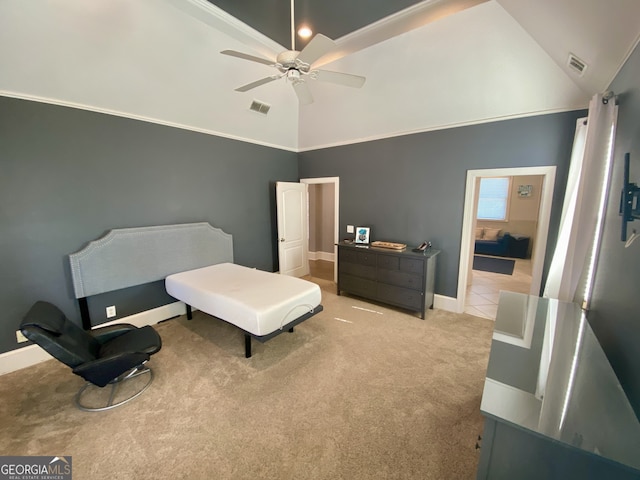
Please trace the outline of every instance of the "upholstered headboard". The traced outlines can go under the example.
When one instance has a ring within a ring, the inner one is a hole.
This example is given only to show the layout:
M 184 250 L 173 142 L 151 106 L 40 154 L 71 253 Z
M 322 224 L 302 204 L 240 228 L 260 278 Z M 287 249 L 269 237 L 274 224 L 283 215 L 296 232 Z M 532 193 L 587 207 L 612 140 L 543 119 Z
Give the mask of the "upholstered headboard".
M 161 280 L 171 274 L 220 263 L 233 262 L 233 247 L 232 236 L 212 226 L 207 222 L 198 223 L 117 229 L 110 230 L 105 236 L 91 242 L 83 249 L 69 256 L 74 291 L 76 299 L 82 299 L 93 295 Z

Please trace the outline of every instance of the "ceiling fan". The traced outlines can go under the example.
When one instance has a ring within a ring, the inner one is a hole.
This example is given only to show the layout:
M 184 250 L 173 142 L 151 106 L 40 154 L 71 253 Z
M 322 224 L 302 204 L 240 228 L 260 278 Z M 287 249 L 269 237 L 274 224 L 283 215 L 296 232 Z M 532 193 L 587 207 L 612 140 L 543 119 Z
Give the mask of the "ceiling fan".
M 292 86 L 301 104 L 308 104 L 313 103 L 313 98 L 310 90 L 306 82 L 310 79 L 324 82 L 328 82 L 349 87 L 358 88 L 362 87 L 365 82 L 366 78 L 362 76 L 326 70 L 314 69 L 312 64 L 337 48 L 336 42 L 323 35 L 317 33 L 308 44 L 300 51 L 295 50 L 294 0 L 291 1 L 291 28 L 292 48 L 282 52 L 273 60 L 262 57 L 258 57 L 234 50 L 224 50 L 219 53 L 271 66 L 277 69 L 277 73 L 236 88 L 235 91 L 244 92 L 284 77 Z

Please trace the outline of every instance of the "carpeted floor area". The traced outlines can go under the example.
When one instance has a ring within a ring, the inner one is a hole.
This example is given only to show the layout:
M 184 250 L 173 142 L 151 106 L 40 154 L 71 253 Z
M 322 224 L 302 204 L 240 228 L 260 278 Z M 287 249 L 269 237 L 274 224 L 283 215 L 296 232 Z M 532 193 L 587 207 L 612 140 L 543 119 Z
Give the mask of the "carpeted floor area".
M 254 341 L 254 357 L 245 360 L 241 331 L 197 311 L 190 322 L 184 316 L 156 325 L 165 345 L 149 362 L 157 378 L 144 394 L 127 405 L 102 413 L 79 412 L 71 402 L 83 381 L 54 360 L 0 377 L 0 451 L 2 455 L 72 455 L 74 479 L 356 479 L 474 479 L 479 455 L 474 445 L 483 423 L 479 408 L 494 322 L 464 314 L 459 315 L 437 310 L 429 311 L 426 319 L 347 296 L 336 296 L 333 282 L 314 278 L 322 286 L 324 311 L 296 328 L 294 334 L 283 334 L 263 344 Z

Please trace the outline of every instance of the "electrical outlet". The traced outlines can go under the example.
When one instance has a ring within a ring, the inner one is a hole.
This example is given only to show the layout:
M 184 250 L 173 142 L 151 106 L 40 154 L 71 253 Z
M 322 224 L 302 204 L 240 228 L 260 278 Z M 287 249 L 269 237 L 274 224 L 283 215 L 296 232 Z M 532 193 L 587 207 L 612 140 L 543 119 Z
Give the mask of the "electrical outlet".
M 23 343 L 28 341 L 28 339 L 24 336 L 20 330 L 18 330 L 17 329 L 16 334 L 17 343 Z
M 354 231 L 354 226 L 352 225 L 347 225 L 347 233 L 353 234 L 355 230 Z
M 107 318 L 111 318 L 116 316 L 116 307 L 114 306 L 108 306 L 110 307 L 106 307 L 106 316 Z

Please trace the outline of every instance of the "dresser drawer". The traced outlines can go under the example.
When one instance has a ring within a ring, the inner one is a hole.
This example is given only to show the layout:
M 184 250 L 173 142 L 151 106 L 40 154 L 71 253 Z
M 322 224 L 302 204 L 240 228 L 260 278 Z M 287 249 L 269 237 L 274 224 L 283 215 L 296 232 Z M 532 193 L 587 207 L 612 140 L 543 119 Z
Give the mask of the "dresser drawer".
M 356 277 L 340 272 L 338 278 L 339 289 L 358 295 L 369 298 L 375 298 L 376 292 L 376 281 Z
M 389 285 L 378 283 L 377 287 L 377 298 L 381 301 L 393 304 L 413 310 L 421 311 L 423 302 L 423 296 L 420 291 Z
M 423 275 L 424 271 L 424 266 L 425 262 L 421 259 L 417 259 L 401 258 L 400 261 L 400 269 L 402 272 L 419 275 Z
M 383 270 L 378 269 L 376 278 L 379 282 L 422 291 L 423 285 L 423 276 L 416 275 L 399 271 Z
M 341 262 L 339 266 L 339 272 L 358 277 L 374 280 L 376 277 L 376 270 L 375 266 L 371 266 L 353 263 Z
M 362 251 L 354 250 L 339 249 L 339 263 L 352 263 L 369 266 L 376 267 L 376 255 L 370 253 L 366 250 Z
M 396 256 L 384 255 L 378 255 L 377 265 L 379 269 L 392 270 L 400 270 L 400 258 Z

